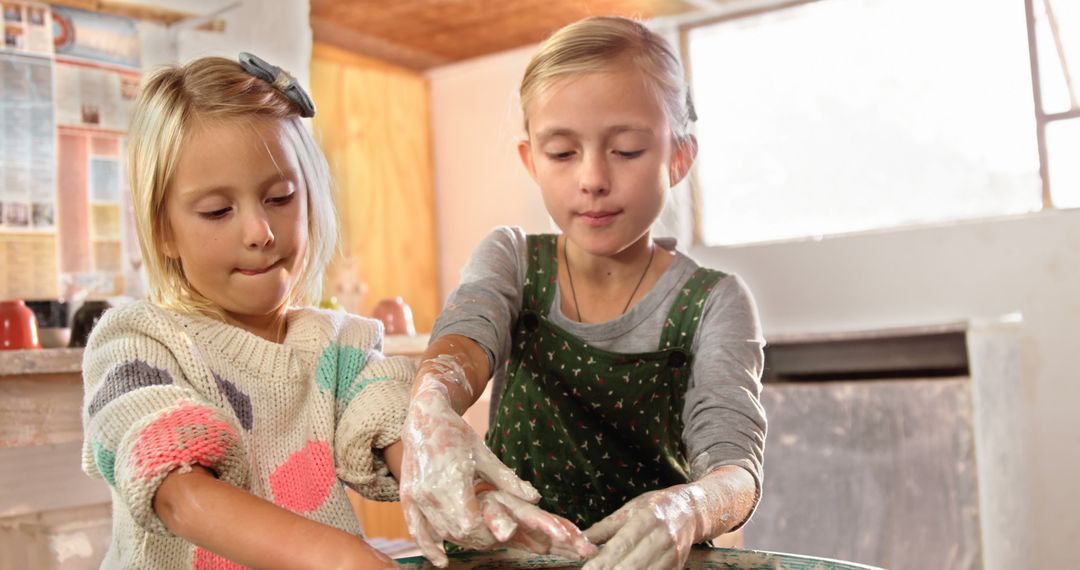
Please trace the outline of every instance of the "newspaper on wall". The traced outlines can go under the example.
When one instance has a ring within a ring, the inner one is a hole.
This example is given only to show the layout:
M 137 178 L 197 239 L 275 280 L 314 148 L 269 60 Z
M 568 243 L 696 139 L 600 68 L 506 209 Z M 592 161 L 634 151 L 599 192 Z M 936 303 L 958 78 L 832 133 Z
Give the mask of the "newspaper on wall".
M 2 0 L 5 41 L 0 50 L 0 283 L 0 298 L 77 298 L 81 296 L 142 295 L 141 262 L 125 185 L 124 162 L 125 134 L 141 76 L 138 31 L 132 19 L 33 2 Z
M 0 268 L 0 298 L 54 297 L 58 290 L 56 257 L 57 241 L 57 175 L 56 133 L 54 117 L 53 52 L 51 11 L 46 4 L 27 2 L 2 2 L 4 41 L 0 48 Z

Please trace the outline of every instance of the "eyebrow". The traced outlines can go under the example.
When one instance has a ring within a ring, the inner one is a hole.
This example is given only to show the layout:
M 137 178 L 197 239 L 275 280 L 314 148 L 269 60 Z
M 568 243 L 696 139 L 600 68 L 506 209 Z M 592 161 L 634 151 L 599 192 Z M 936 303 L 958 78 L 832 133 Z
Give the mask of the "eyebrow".
M 621 125 L 615 125 L 604 130 L 604 135 L 609 136 L 626 132 L 639 132 L 650 135 L 653 135 L 653 130 L 647 126 L 630 124 L 625 124 Z M 552 127 L 538 132 L 535 137 L 539 140 L 545 140 L 561 136 L 572 137 L 578 136 L 578 133 L 572 129 L 561 127 Z
M 225 194 L 234 187 L 227 185 L 216 185 L 218 186 L 198 187 L 184 191 L 179 196 L 189 203 L 193 202 L 205 196 L 217 194 Z M 295 180 L 296 176 L 294 171 L 289 169 L 285 170 L 279 170 L 267 177 L 258 184 L 257 188 L 261 191 L 279 182 Z

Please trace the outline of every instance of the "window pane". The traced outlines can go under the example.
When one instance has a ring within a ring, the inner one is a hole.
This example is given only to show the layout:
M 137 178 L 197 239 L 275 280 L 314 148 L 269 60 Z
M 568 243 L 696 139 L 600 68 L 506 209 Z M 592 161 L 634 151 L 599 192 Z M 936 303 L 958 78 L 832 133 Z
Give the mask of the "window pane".
M 1047 124 L 1046 139 L 1051 192 L 1053 204 L 1058 207 L 1080 207 L 1080 118 L 1064 121 L 1055 121 Z
M 1042 206 L 1023 3 L 974 0 L 823 0 L 796 8 L 694 29 L 689 34 L 689 58 L 699 114 L 698 133 L 701 149 L 697 166 L 703 238 L 710 246 L 776 240 L 1031 211 Z

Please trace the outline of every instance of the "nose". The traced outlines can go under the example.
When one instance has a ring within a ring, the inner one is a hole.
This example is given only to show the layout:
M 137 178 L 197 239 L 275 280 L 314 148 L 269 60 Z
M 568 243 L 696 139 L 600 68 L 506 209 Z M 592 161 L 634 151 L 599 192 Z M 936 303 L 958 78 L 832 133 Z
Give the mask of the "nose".
M 253 209 L 251 214 L 245 217 L 243 229 L 244 234 L 243 237 L 246 247 L 250 249 L 264 249 L 274 244 L 274 236 L 266 210 L 263 208 L 259 207 Z
M 580 186 L 582 191 L 588 193 L 602 195 L 610 191 L 609 165 L 603 152 L 586 152 L 581 163 L 580 170 Z

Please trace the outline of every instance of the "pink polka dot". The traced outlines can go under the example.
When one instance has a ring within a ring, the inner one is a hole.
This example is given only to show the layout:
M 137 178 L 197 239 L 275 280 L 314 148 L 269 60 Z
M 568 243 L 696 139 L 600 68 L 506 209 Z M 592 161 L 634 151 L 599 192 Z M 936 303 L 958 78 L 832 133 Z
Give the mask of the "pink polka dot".
M 202 548 L 196 547 L 194 558 L 194 570 L 246 570 L 247 567 L 226 559 Z
M 324 441 L 309 441 L 303 449 L 294 453 L 270 475 L 269 479 L 275 503 L 296 513 L 306 513 L 318 509 L 328 497 L 337 480 L 329 444 Z
M 133 457 L 137 475 L 146 478 L 151 478 L 163 470 L 185 465 L 199 464 L 211 467 L 223 458 L 227 449 L 235 442 L 236 436 L 234 428 L 216 416 L 213 410 L 188 404 L 184 404 L 150 423 L 141 433 L 133 449 Z

